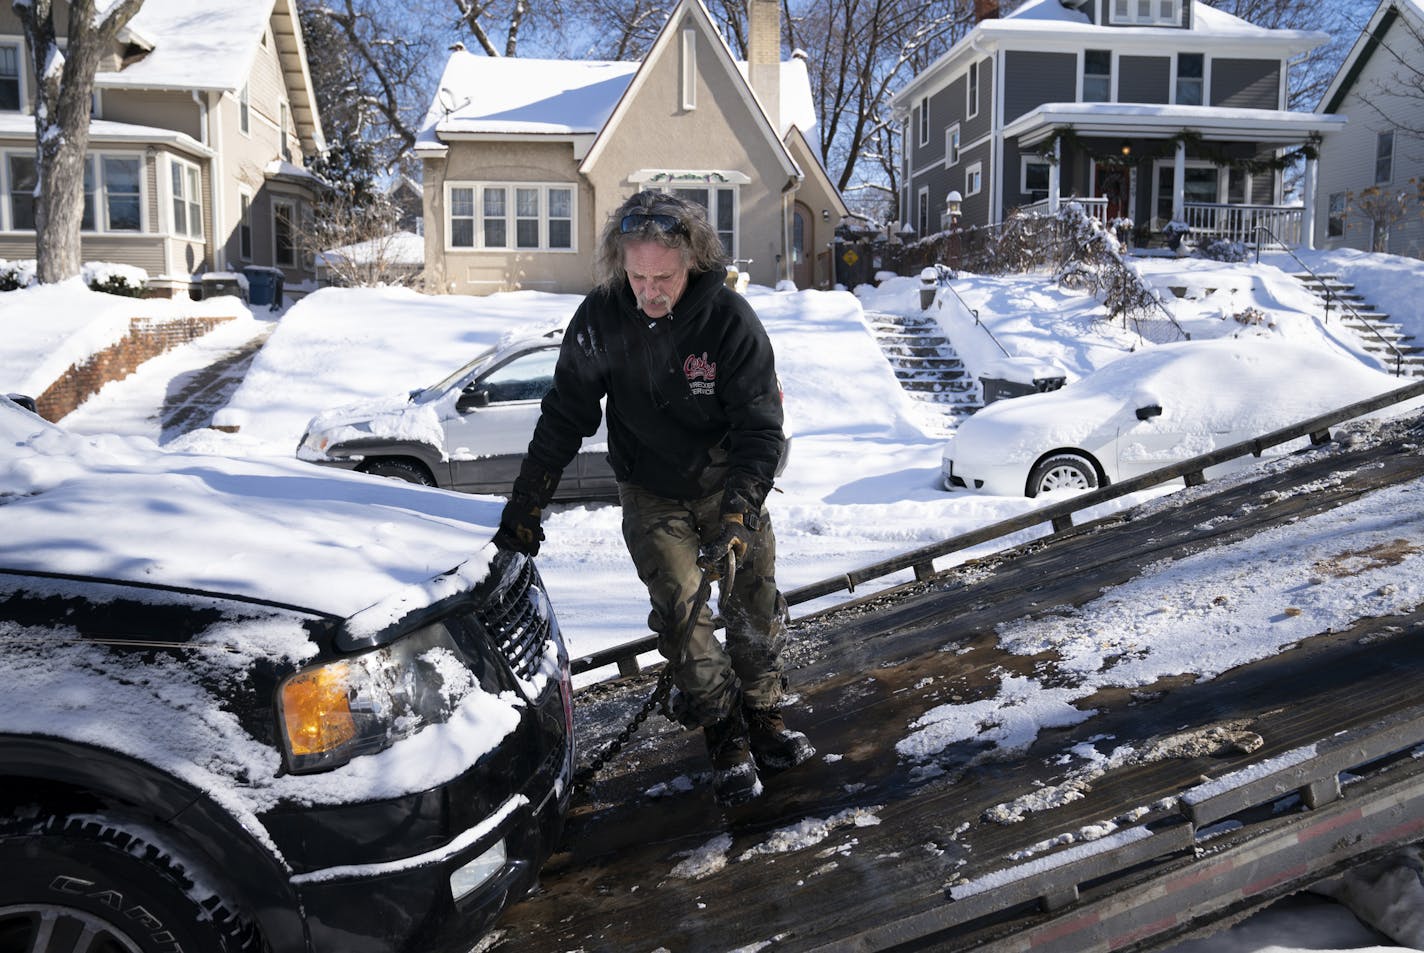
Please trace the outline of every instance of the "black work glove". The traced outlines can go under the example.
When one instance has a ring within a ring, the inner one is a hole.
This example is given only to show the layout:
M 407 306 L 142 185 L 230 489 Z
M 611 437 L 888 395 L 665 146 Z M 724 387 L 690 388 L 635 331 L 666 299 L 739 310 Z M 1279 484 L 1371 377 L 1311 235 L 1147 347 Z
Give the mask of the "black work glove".
M 515 493 L 507 502 L 501 514 L 500 525 L 492 541 L 500 549 L 518 552 L 530 557 L 536 556 L 545 537 L 541 524 L 543 506 L 537 500 L 525 493 Z
M 720 534 L 700 548 L 697 565 L 714 580 L 721 577 L 727 560 L 731 559 L 740 564 L 752 547 L 753 533 L 745 524 L 741 513 L 723 513 Z
M 522 463 L 520 472 L 513 484 L 513 491 L 501 514 L 500 524 L 493 541 L 498 548 L 518 552 L 531 557 L 536 556 L 545 537 L 541 525 L 542 511 L 549 503 L 559 482 L 561 474 L 552 472 L 527 455 Z

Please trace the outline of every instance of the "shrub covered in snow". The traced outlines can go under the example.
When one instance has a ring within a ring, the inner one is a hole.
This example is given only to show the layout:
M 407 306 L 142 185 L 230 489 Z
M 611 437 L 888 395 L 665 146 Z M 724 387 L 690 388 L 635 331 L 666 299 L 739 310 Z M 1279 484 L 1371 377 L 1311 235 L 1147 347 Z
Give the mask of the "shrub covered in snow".
M 92 261 L 84 263 L 81 269 L 81 277 L 87 287 L 95 291 L 130 297 L 143 297 L 149 276 L 143 269 L 127 265 L 105 262 Z M 36 283 L 36 261 L 32 259 L 10 261 L 0 260 L 0 292 L 16 290 L 31 287 Z

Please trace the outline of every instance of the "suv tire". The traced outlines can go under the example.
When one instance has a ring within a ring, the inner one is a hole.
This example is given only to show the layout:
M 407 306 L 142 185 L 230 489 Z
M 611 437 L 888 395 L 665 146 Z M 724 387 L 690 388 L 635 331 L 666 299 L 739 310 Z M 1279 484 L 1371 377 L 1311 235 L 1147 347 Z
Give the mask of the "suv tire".
M 400 459 L 378 459 L 360 467 L 361 472 L 377 476 L 401 480 L 423 486 L 436 486 L 435 481 L 422 465 L 408 460 Z
M 148 825 L 106 816 L 41 814 L 28 818 L 7 818 L 0 825 L 0 950 L 41 950 L 52 953 L 100 950 L 127 953 L 163 953 L 176 949 L 223 953 L 259 953 L 267 948 L 256 931 L 220 896 L 209 895 L 216 880 L 207 871 L 186 871 L 169 845 L 161 844 Z

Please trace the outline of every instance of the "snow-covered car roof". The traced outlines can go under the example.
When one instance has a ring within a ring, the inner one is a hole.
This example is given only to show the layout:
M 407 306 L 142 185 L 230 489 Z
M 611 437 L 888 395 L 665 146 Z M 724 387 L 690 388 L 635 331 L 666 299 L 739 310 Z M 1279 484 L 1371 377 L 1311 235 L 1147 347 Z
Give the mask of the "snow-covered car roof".
M 419 488 L 385 479 L 316 468 L 280 457 L 250 460 L 163 451 L 147 438 L 72 435 L 10 402 L 0 401 L 0 565 L 0 569 L 88 576 L 140 584 L 183 588 L 283 604 L 349 620 L 345 628 L 355 637 L 369 636 L 407 613 L 470 586 L 484 576 L 495 549 L 488 545 L 498 521 L 500 501 Z

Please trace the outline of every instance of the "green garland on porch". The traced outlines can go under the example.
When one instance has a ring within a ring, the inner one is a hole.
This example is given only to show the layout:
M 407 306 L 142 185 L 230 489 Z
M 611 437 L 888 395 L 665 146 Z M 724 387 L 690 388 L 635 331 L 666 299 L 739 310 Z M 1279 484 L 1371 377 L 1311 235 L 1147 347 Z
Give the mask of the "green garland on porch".
M 1057 127 L 1053 134 L 1039 148 L 1038 155 L 1051 164 L 1056 164 L 1063 148 L 1084 152 L 1101 164 L 1134 165 L 1149 159 L 1169 158 L 1175 155 L 1178 145 L 1185 144 L 1188 156 L 1197 159 L 1205 159 L 1217 166 L 1259 175 L 1268 172 L 1280 172 L 1302 159 L 1313 160 L 1319 156 L 1320 136 L 1312 133 L 1306 142 L 1298 147 L 1269 158 L 1230 157 L 1219 144 L 1208 142 L 1198 130 L 1183 129 L 1171 137 L 1160 139 L 1133 139 L 1134 153 L 1125 156 L 1118 152 L 1100 152 L 1088 146 L 1072 126 Z

